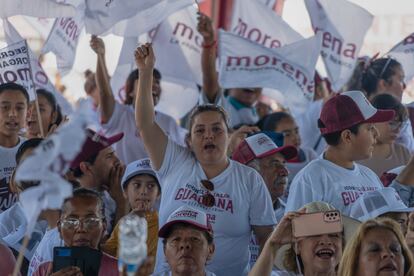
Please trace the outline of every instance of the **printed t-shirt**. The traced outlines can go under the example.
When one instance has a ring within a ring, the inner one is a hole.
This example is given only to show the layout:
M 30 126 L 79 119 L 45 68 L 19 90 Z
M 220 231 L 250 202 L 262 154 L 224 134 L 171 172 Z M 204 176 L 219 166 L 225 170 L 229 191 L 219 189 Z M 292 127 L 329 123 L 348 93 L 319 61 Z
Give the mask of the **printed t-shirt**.
M 243 124 L 252 125 L 258 123 L 259 117 L 256 111 L 255 107 L 246 106 L 239 102 L 237 100 L 230 96 L 225 97 L 223 92 L 224 91 L 220 90 L 213 104 L 218 105 L 223 107 L 227 113 L 229 117 L 230 128 Z M 199 103 L 200 105 L 204 104 L 208 104 L 210 103 L 204 92 L 200 94 Z
M 102 255 L 98 276 L 118 276 L 119 274 L 117 266 L 117 259 L 104 253 Z M 52 262 L 50 261 L 51 262 L 46 262 L 41 264 L 38 268 L 32 275 L 35 276 L 47 276 L 51 274 Z
M 27 228 L 27 221 L 24 214 L 20 203 L 16 202 L 12 207 L 0 214 L 0 237 L 8 246 L 12 248 L 18 252 L 22 245 Z M 29 260 L 31 259 L 37 247 L 44 235 L 47 229 L 47 221 L 43 220 L 36 221 L 36 223 L 26 250 L 24 256 Z
M 0 213 L 6 210 L 12 206 L 17 200 L 17 195 L 11 192 L 9 188 L 9 183 L 12 173 L 16 166 L 16 161 L 15 156 L 17 151 L 20 146 L 26 139 L 19 137 L 19 141 L 17 145 L 11 148 L 0 146 Z
M 261 176 L 253 169 L 231 160 L 227 168 L 219 175 L 209 180 L 214 184 L 214 191 L 210 192 L 215 196 L 215 207 L 206 207 L 201 204 L 201 196 L 208 192 L 201 186 L 200 181 L 207 178 L 201 166 L 189 149 L 180 146 L 169 139 L 163 162 L 158 174 L 160 180 L 162 195 L 159 215 L 160 219 L 160 226 L 164 225 L 169 215 L 184 204 L 206 212 L 214 231 L 215 253 L 207 268 L 219 276 L 230 275 L 244 275 L 248 274 L 249 252 L 248 248 L 252 225 L 265 226 L 276 224 L 270 195 Z M 169 269 L 164 257 L 162 239 L 158 240 L 156 273 Z
M 286 206 L 286 212 L 295 211 L 299 209 L 306 204 L 315 201 L 323 201 L 331 204 L 336 208 L 344 215 L 350 215 L 351 204 L 355 202 L 360 195 L 366 192 L 382 189 L 383 185 L 377 175 L 367 167 L 354 163 L 354 169 L 347 169 L 339 166 L 327 160 L 321 156 L 314 160 L 298 173 L 292 182 Z
M 32 275 L 38 268 L 40 264 L 47 262 L 51 262 L 53 259 L 53 248 L 55 247 L 64 246 L 64 242 L 60 237 L 57 227 L 54 228 L 49 230 L 48 229 L 37 247 L 35 252 L 32 258 L 31 258 L 28 270 L 28 276 L 32 276 Z
M 114 111 L 109 121 L 102 125 L 106 136 L 111 136 L 121 132 L 125 133 L 123 139 L 113 145 L 114 150 L 119 158 L 124 164 L 128 164 L 134 161 L 148 157 L 138 130 L 136 126 L 134 108 L 129 105 L 125 105 L 115 102 Z M 184 141 L 186 133 L 186 130 L 177 125 L 177 124 L 173 118 L 160 112 L 155 112 L 155 121 L 166 134 L 179 144 L 184 145 Z
M 372 157 L 369 159 L 358 161 L 356 162 L 369 168 L 376 173 L 379 178 L 385 172 L 387 172 L 392 169 L 400 166 L 405 165 L 410 161 L 411 155 L 407 148 L 402 145 L 395 143 L 391 145 L 391 151 L 390 155 L 386 158 Z

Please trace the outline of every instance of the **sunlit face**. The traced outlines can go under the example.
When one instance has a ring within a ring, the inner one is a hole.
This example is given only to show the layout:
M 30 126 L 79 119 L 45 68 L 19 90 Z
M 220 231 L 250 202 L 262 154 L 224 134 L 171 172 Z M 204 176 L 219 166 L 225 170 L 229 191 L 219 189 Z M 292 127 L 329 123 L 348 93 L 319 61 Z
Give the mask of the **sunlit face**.
M 121 164 L 112 147 L 107 147 L 99 152 L 95 161 L 92 166 L 90 164 L 90 170 L 95 180 L 95 183 L 99 185 L 99 187 L 93 187 L 99 189 L 108 188 L 111 183 L 109 183 L 110 179 L 110 173 L 113 168 L 118 166 Z
M 241 103 L 247 106 L 253 106 L 255 102 L 256 103 L 260 96 L 262 91 L 262 88 L 233 88 L 229 90 L 230 96 L 231 96 Z
M 301 138 L 299 133 L 299 129 L 296 123 L 293 118 L 289 117 L 288 117 L 281 119 L 277 125 L 275 131 L 284 134 L 284 141 L 283 146 L 290 145 L 297 147 L 300 147 L 301 143 Z
M 43 131 L 44 134 L 47 134 L 49 128 L 56 120 L 57 113 L 53 111 L 53 107 L 50 104 L 46 97 L 42 95 L 38 95 L 39 108 L 40 112 L 40 116 L 42 121 Z M 35 103 L 31 103 L 27 113 L 26 122 L 27 129 L 29 137 L 37 137 L 41 134 L 40 129 L 39 121 Z
M 370 230 L 369 230 L 364 239 L 362 240 L 361 249 L 359 253 L 359 257 L 356 276 L 404 276 L 404 266 L 405 260 L 402 252 L 402 248 L 395 234 L 390 230 L 383 228 L 375 228 Z
M 158 186 L 157 181 L 153 176 L 146 174 L 142 174 L 133 177 L 127 182 L 126 187 L 124 194 L 128 201 L 130 205 L 132 210 L 147 210 L 151 209 L 154 205 L 160 194 L 159 186 Z
M 405 77 L 404 72 L 401 66 L 396 66 L 394 69 L 394 73 L 391 77 L 390 80 L 384 82 L 384 89 L 383 93 L 391 94 L 395 97 L 401 102 L 402 98 L 403 92 L 406 87 L 404 80 Z
M 19 131 L 23 128 L 26 116 L 28 105 L 27 100 L 23 93 L 18 90 L 4 90 L 0 95 L 0 135 L 7 137 L 17 137 Z
M 362 160 L 370 158 L 372 154 L 376 140 L 378 136 L 378 131 L 373 123 L 364 123 L 359 126 L 358 134 L 351 134 L 351 148 L 354 160 Z
M 200 275 L 204 272 L 206 263 L 212 256 L 214 252 L 214 245 L 209 245 L 205 236 L 202 231 L 199 230 L 192 227 L 180 227 L 172 231 L 172 232 L 167 239 L 164 249 L 165 257 L 174 275 Z
M 66 246 L 86 246 L 97 249 L 105 230 L 106 225 L 101 213 L 100 206 L 97 199 L 92 197 L 76 197 L 69 200 L 65 203 L 65 207 L 58 225 L 60 234 Z M 82 222 L 77 227 L 73 227 L 73 223 L 69 222 L 78 220 Z
M 213 111 L 207 111 L 198 114 L 194 119 L 191 129 L 191 135 L 188 141 L 190 146 L 198 161 L 202 164 L 216 164 L 221 162 L 227 160 L 227 149 L 229 141 L 227 128 L 222 116 L 219 112 Z
M 161 94 L 162 91 L 161 86 L 161 80 L 157 78 L 154 77 L 153 79 L 152 86 L 152 94 L 154 106 L 155 106 L 158 104 Z M 135 103 L 136 90 L 138 85 L 138 81 L 137 79 L 134 83 L 133 89 L 131 92 Z
M 281 153 L 276 153 L 269 156 L 259 159 L 260 169 L 260 173 L 264 180 L 273 202 L 283 195 L 284 195 L 285 189 L 287 184 L 287 180 L 288 172 L 285 166 L 286 161 L 284 157 Z
M 298 241 L 298 256 L 299 254 L 304 265 L 305 273 L 312 273 L 308 275 L 319 274 L 327 274 L 335 271 L 339 263 L 342 256 L 342 251 L 343 237 L 342 233 L 338 233 L 334 234 L 328 234 L 303 238 Z

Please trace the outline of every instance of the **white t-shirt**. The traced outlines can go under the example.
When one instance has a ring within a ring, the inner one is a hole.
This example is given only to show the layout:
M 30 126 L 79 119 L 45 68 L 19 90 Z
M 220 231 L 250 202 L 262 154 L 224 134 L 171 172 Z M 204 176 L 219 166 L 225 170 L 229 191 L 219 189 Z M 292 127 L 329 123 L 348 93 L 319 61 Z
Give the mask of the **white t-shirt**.
M 286 208 L 286 212 L 297 210 L 306 204 L 315 201 L 323 201 L 329 203 L 339 210 L 344 215 L 350 215 L 351 204 L 355 202 L 358 197 L 365 192 L 377 190 L 383 188 L 381 181 L 375 173 L 365 166 L 354 163 L 354 169 L 347 169 L 339 166 L 325 159 L 324 160 L 322 154 L 319 158 L 314 160 L 298 173 L 292 182 L 289 192 Z
M 28 272 L 28 276 L 32 275 L 42 263 L 52 261 L 53 259 L 53 247 L 64 246 L 63 240 L 61 240 L 57 227 L 48 230 L 44 235 L 30 261 Z
M 150 276 L 172 276 L 172 272 L 169 270 L 165 271 L 159 273 L 153 274 Z M 209 271 L 206 271 L 205 276 L 215 276 L 217 275 Z
M 243 124 L 252 125 L 258 123 L 259 117 L 256 111 L 255 107 L 247 107 L 243 105 L 233 98 L 229 96 L 225 97 L 222 89 L 217 96 L 213 104 L 222 106 L 228 114 L 229 118 L 230 127 L 232 128 L 239 125 Z M 207 104 L 211 103 L 207 98 L 204 93 L 200 93 L 199 104 Z
M 289 173 L 288 177 L 289 183 L 291 182 L 298 172 L 302 169 L 310 162 L 318 157 L 318 156 L 314 150 L 310 148 L 302 147 L 300 149 L 304 157 L 304 161 L 300 162 L 286 162 L 286 168 L 288 169 Z
M 19 142 L 15 147 L 9 148 L 4 147 L 0 146 L 0 213 L 6 210 L 12 206 L 17 200 L 17 195 L 10 192 L 9 187 L 9 183 L 12 173 L 16 166 L 15 156 L 17 151 L 20 146 L 26 139 L 19 137 Z
M 124 137 L 113 146 L 116 153 L 119 158 L 124 164 L 128 164 L 136 160 L 146 158 L 148 157 L 138 130 L 136 126 L 134 108 L 129 105 L 125 105 L 115 102 L 114 110 L 111 118 L 107 123 L 102 125 L 106 136 L 111 136 L 121 132 L 124 132 Z M 186 130 L 177 125 L 177 124 L 173 118 L 160 112 L 155 112 L 155 120 L 162 130 L 176 142 L 181 145 L 185 145 L 185 140 Z
M 408 119 L 409 120 L 404 121 L 398 137 L 397 136 L 396 142 L 403 145 L 413 154 L 414 152 L 414 142 L 413 131 L 411 123 L 412 122 Z
M 159 226 L 164 225 L 169 215 L 177 209 L 185 204 L 206 212 L 214 231 L 215 253 L 207 268 L 219 276 L 230 275 L 244 275 L 248 274 L 249 253 L 248 246 L 253 225 L 264 226 L 276 224 L 270 195 L 261 176 L 253 169 L 231 160 L 228 167 L 219 175 L 210 180 L 214 185 L 213 194 L 217 204 L 212 207 L 206 207 L 200 203 L 201 197 L 206 191 L 199 182 L 207 178 L 202 168 L 189 149 L 180 146 L 169 139 L 162 165 L 158 172 L 160 181 L 162 194 L 159 217 Z M 160 239 L 158 243 L 156 272 L 167 270 L 168 266 L 164 259 L 162 240 Z
M 27 227 L 27 221 L 22 210 L 21 204 L 18 202 L 11 207 L 2 213 L 0 215 L 0 238 L 10 247 L 18 251 L 19 251 L 22 244 Z M 24 256 L 29 260 L 31 259 L 47 228 L 47 221 L 41 220 L 36 222 L 35 226 L 26 250 Z
M 115 217 L 116 209 L 116 202 L 115 202 L 107 191 L 103 191 L 101 194 L 101 197 L 103 201 L 104 205 L 104 213 L 107 224 L 106 231 L 109 235 L 112 231 Z

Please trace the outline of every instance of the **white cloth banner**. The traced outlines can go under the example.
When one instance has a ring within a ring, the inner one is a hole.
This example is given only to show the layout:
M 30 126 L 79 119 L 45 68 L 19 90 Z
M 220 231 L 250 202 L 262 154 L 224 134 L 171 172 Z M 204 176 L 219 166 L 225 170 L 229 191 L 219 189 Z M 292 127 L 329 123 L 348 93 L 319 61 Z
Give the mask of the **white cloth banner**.
M 394 58 L 400 62 L 403 68 L 405 75 L 405 81 L 408 82 L 414 77 L 414 33 L 413 33 L 408 36 L 402 41 L 392 48 L 388 53 L 388 55 Z
M 282 92 L 288 99 L 288 105 L 307 106 L 309 102 L 313 99 L 314 87 L 314 75 L 316 62 L 319 56 L 321 41 L 320 35 L 299 41 L 277 49 L 269 49 L 234 34 L 220 30 L 219 33 L 219 80 L 221 87 L 226 88 L 249 87 L 260 87 L 273 88 Z
M 26 16 L 23 16 L 24 20 L 28 22 L 40 35 L 43 40 L 46 40 L 48 37 L 54 23 L 55 19 L 49 18 L 38 18 Z
M 62 77 L 69 73 L 73 66 L 75 59 L 77 46 L 79 39 L 81 33 L 84 26 L 83 17 L 83 12 L 79 12 L 75 17 L 70 17 L 60 18 L 56 19 L 51 31 L 45 44 L 42 49 L 42 53 L 46 53 L 50 51 L 56 55 L 57 63 L 57 67 Z
M 70 197 L 72 193 L 72 185 L 65 180 L 62 176 L 68 171 L 71 161 L 76 157 L 86 139 L 85 127 L 92 121 L 92 111 L 83 106 L 78 111 L 69 118 L 71 119 L 40 144 L 29 157 L 22 162 L 18 167 L 16 173 L 16 181 L 40 182 L 39 185 L 27 189 L 19 195 L 23 210 L 28 223 L 27 235 L 30 235 L 34 225 L 41 211 L 45 209 L 60 209 L 65 198 Z
M 276 7 L 277 1 L 278 0 L 256 0 L 261 3 L 262 3 L 268 7 L 268 8 L 273 9 L 274 9 L 275 5 Z
M 156 67 L 161 73 L 163 79 L 172 82 L 193 85 L 196 83 L 202 85 L 201 56 L 203 37 L 197 32 L 197 10 L 191 6 L 175 13 L 159 25 L 152 43 L 157 57 Z
M 0 49 L 0 84 L 8 83 L 11 82 L 19 84 L 26 88 L 29 95 L 29 98 L 31 101 L 35 99 L 35 92 L 32 77 L 30 70 L 30 61 L 27 44 L 25 40 L 21 40 L 14 43 L 8 43 L 8 47 Z
M 230 28 L 233 33 L 248 39 L 268 48 L 277 48 L 303 39 L 303 37 L 288 25 L 280 16 L 263 4 L 258 1 L 246 0 L 235 0 L 234 4 L 231 28 Z
M 150 31 L 163 21 L 170 15 L 186 7 L 195 3 L 194 0 L 163 0 L 159 1 L 151 0 L 154 4 L 150 8 L 142 9 L 135 15 L 126 20 L 124 20 L 116 24 L 111 30 L 113 34 L 125 37 L 136 37 Z M 144 1 L 140 0 L 139 2 Z
M 52 0 L 0 0 L 0 17 L 5 18 L 10 17 L 16 15 L 26 15 L 36 17 L 70 17 L 75 16 L 76 10 L 73 6 L 64 4 L 58 3 Z
M 62 94 L 57 91 L 54 86 L 50 81 L 47 75 L 42 68 L 37 58 L 30 48 L 28 48 L 28 52 L 30 59 L 30 66 L 32 71 L 32 75 L 34 79 L 35 90 L 41 88 L 53 93 L 55 96 L 57 101 L 61 108 L 63 115 L 67 115 L 73 112 L 73 109 L 70 103 L 64 98 Z M 10 44 L 18 42 L 24 40 L 17 31 L 7 19 L 3 19 L 3 26 L 5 33 L 5 38 L 7 43 Z
M 333 90 L 337 92 L 348 82 L 352 74 L 357 61 L 358 55 L 362 46 L 365 35 L 372 23 L 373 17 L 368 11 L 346 0 L 338 0 L 334 1 L 328 0 L 304 0 L 311 20 L 312 26 L 316 34 L 322 34 L 322 42 L 321 55 L 324 61 L 329 78 L 332 84 Z

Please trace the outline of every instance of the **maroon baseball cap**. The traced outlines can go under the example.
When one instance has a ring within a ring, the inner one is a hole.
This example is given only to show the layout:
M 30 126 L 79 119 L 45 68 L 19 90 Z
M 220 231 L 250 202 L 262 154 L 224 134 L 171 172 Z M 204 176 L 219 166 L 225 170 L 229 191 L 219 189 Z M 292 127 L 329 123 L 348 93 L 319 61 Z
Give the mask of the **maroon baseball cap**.
M 82 147 L 81 151 L 71 163 L 70 168 L 75 169 L 79 167 L 80 163 L 99 153 L 102 150 L 121 140 L 124 135 L 123 133 L 119 133 L 115 135 L 110 137 L 106 137 L 101 135 L 90 129 L 85 130 L 87 134 L 87 138 Z
M 377 109 L 371 105 L 371 104 L 361 91 L 348 91 L 343 93 L 335 95 L 325 103 L 322 109 L 319 121 L 319 127 L 322 134 L 328 134 L 344 130 L 360 123 L 377 123 L 390 121 L 394 118 L 395 114 L 394 110 L 385 110 Z

